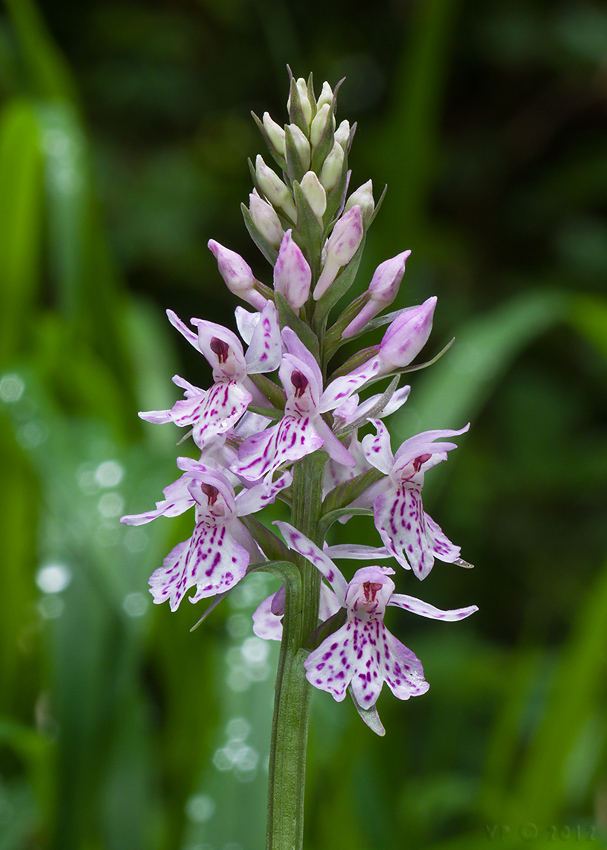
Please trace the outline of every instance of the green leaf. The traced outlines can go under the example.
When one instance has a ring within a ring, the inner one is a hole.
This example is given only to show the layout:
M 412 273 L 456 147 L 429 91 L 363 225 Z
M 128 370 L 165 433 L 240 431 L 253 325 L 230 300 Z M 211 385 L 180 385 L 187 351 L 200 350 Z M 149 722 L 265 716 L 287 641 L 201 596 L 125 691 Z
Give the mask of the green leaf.
M 290 551 L 281 539 L 252 515 L 241 517 L 241 520 L 262 550 L 269 561 L 285 561 L 293 564 L 293 557 Z M 261 568 L 265 569 L 265 564 Z
M 556 819 L 566 790 L 568 770 L 575 747 L 595 711 L 604 712 L 603 684 L 604 680 L 605 648 L 607 644 L 607 561 L 594 581 L 577 613 L 572 630 L 559 662 L 551 693 L 540 723 L 531 740 L 527 754 L 519 768 L 518 792 L 513 805 L 513 815 L 525 818 L 531 815 L 540 823 L 549 823 Z
M 312 279 L 316 280 L 320 272 L 318 263 L 321 253 L 323 234 L 323 229 L 321 224 L 312 209 L 307 198 L 297 181 L 293 185 L 293 190 L 297 211 L 297 229 L 293 234 L 304 253 L 312 271 Z
M 277 410 L 273 408 L 259 407 L 253 405 L 249 405 L 247 409 L 249 411 L 268 418 L 273 419 L 278 419 L 282 418 L 283 411 Z
M 301 180 L 306 172 L 298 150 L 294 141 L 292 132 L 288 124 L 285 128 L 286 168 L 286 172 L 291 182 Z M 298 226 L 299 229 L 299 221 Z
M 328 493 L 323 502 L 323 517 L 334 511 L 346 507 L 353 501 L 361 495 L 363 491 L 384 477 L 384 474 L 375 469 L 372 469 L 346 482 L 340 484 Z
M 375 345 L 357 352 L 344 363 L 329 376 L 327 383 L 329 383 L 334 380 L 347 374 L 356 368 L 362 365 L 378 353 L 379 346 Z
M 370 299 L 370 293 L 367 291 L 352 301 L 341 314 L 335 323 L 329 329 L 325 335 L 323 346 L 323 354 L 324 360 L 327 364 L 339 348 L 353 339 L 357 338 L 360 334 L 355 335 L 346 339 L 343 336 L 343 332 L 346 328 L 360 312 Z
M 309 130 L 303 111 L 299 94 L 295 79 L 292 75 L 289 68 L 290 82 L 289 109 L 289 117 L 290 123 L 295 124 L 308 136 Z
M 607 358 L 607 299 L 594 295 L 580 295 L 573 298 L 569 319 L 573 327 L 588 340 Z
M 5 107 L 0 124 L 0 195 L 2 202 L 0 209 L 0 264 L 2 268 L 2 284 L 0 288 L 0 361 L 12 357 L 31 337 L 31 322 L 39 276 L 39 260 L 41 240 L 40 226 L 42 199 L 42 160 L 39 145 L 38 125 L 32 108 L 24 102 L 14 100 Z
M 368 709 L 362 707 L 358 702 L 355 697 L 351 686 L 348 686 L 348 692 L 349 692 L 355 707 L 360 717 L 371 730 L 381 737 L 385 736 L 385 729 L 380 719 L 375 705 Z
M 77 91 L 71 74 L 64 58 L 51 37 L 36 5 L 30 0 L 6 0 L 6 6 L 19 38 L 26 65 L 38 95 L 43 98 L 66 101 L 76 105 L 78 100 Z
M 320 352 L 318 339 L 309 326 L 297 317 L 289 304 L 281 293 L 276 292 L 276 305 L 278 309 L 280 325 L 283 327 L 288 326 L 295 332 L 301 341 L 319 362 L 320 360 Z
M 456 344 L 444 358 L 417 383 L 415 394 L 396 419 L 393 436 L 400 442 L 415 429 L 415 433 L 427 429 L 459 427 L 471 418 L 487 399 L 514 359 L 532 340 L 566 317 L 571 300 L 562 292 L 535 290 L 517 296 L 494 310 L 474 319 L 456 331 Z
M 276 410 L 284 411 L 286 400 L 284 390 L 263 374 L 260 373 L 256 374 L 250 374 L 249 377 L 255 385 L 268 399 Z
M 344 516 L 363 515 L 368 516 L 373 514 L 373 510 L 362 508 L 344 507 L 327 512 L 322 515 L 319 521 L 318 527 L 319 531 L 319 538 L 324 539 L 329 529 L 334 522 Z
M 253 241 L 263 255 L 273 268 L 279 252 L 271 245 L 259 230 L 255 224 L 246 205 L 242 202 L 241 209 L 245 225 Z

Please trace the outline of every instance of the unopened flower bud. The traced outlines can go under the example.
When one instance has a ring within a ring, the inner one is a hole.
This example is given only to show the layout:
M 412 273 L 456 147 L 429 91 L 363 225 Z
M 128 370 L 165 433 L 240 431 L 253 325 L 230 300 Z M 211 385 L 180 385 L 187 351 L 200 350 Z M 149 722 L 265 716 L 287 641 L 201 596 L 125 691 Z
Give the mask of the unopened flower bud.
M 270 141 L 276 152 L 285 159 L 285 130 L 272 119 L 267 111 L 263 116 L 263 125 Z
M 363 218 L 366 223 L 372 214 L 375 208 L 372 187 L 372 181 L 368 180 L 352 193 L 345 204 L 344 211 L 346 212 L 356 205 L 360 206 Z
M 364 232 L 360 207 L 355 206 L 338 220 L 325 246 L 325 259 L 324 266 L 314 291 L 314 299 L 318 300 L 333 282 L 340 268 L 348 263 L 353 258 L 361 243 Z
M 308 170 L 301 180 L 300 186 L 312 210 L 320 221 L 325 213 L 327 202 L 326 193 L 317 176 L 314 172 Z
M 310 141 L 312 146 L 316 147 L 319 143 L 325 131 L 328 121 L 331 120 L 330 113 L 330 105 L 326 103 L 318 109 L 317 113 L 312 122 L 310 130 Z
M 349 142 L 350 132 L 350 126 L 349 121 L 345 120 L 340 123 L 340 124 L 335 133 L 334 139 L 345 151 Z
M 394 301 L 398 292 L 401 281 L 405 271 L 405 263 L 411 252 L 405 251 L 393 258 L 383 262 L 377 268 L 370 283 L 367 293 L 369 299 L 360 312 L 344 330 L 342 336 L 346 338 L 352 337 L 357 333 L 374 317 Z
M 424 346 L 430 334 L 432 327 L 433 315 L 437 300 L 436 295 L 426 300 L 422 305 L 410 308 L 398 316 L 389 326 L 380 344 L 379 355 L 382 364 L 380 374 L 385 374 L 395 369 L 407 366 L 414 359 Z
M 344 160 L 344 148 L 336 141 L 332 149 L 324 161 L 319 177 L 320 181 L 328 193 L 339 183 L 342 175 Z
M 284 236 L 274 268 L 274 285 L 275 291 L 283 295 L 292 308 L 297 312 L 305 303 L 309 295 L 311 280 L 311 270 L 301 250 L 291 238 L 291 230 L 287 230 Z
M 239 254 L 222 246 L 214 240 L 209 240 L 208 246 L 217 260 L 219 271 L 228 289 L 243 300 L 253 306 L 256 310 L 261 311 L 267 302 L 266 298 L 254 288 L 257 281 L 250 267 Z
M 284 232 L 279 219 L 273 207 L 259 196 L 255 189 L 249 196 L 249 212 L 254 223 L 262 235 L 274 248 L 278 248 L 283 238 Z
M 306 171 L 310 164 L 310 143 L 300 128 L 294 124 L 290 124 L 289 129 L 291 133 L 295 147 L 299 156 L 303 170 Z
M 310 102 L 307 84 L 304 78 L 299 78 L 296 82 L 296 86 L 304 118 L 304 119 L 309 126 L 312 118 L 312 107 Z M 290 115 L 291 103 L 291 93 L 289 96 L 287 103 L 287 109 Z
M 320 108 L 326 104 L 330 105 L 333 99 L 334 95 L 332 89 L 326 80 L 323 84 L 322 90 L 317 102 L 317 109 L 320 110 Z
M 281 179 L 265 163 L 262 157 L 259 154 L 256 159 L 256 174 L 257 180 L 261 189 L 271 205 L 277 207 L 281 207 L 288 216 L 294 221 L 296 221 L 296 209 L 291 195 L 287 187 Z

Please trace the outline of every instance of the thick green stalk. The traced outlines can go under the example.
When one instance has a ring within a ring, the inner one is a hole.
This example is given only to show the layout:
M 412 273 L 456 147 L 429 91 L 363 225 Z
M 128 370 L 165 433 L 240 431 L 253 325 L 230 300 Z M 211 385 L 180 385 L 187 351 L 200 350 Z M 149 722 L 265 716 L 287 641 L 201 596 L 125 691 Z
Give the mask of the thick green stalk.
M 320 575 L 310 564 L 298 555 L 299 579 L 286 584 L 286 602 L 283 623 L 283 634 L 276 686 L 269 771 L 267 850 L 302 850 L 303 840 L 305 770 L 311 688 L 305 677 L 304 661 L 306 654 L 303 648 L 318 622 Z M 292 524 L 310 538 L 316 541 L 322 501 L 322 477 L 326 454 L 318 452 L 296 463 L 294 471 Z

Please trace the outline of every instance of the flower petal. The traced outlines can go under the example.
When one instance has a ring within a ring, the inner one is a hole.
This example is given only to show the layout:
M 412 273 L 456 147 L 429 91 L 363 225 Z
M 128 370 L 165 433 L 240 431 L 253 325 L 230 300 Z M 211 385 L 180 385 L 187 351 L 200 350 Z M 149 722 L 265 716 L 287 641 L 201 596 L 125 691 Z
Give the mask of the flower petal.
M 430 546 L 436 557 L 440 560 L 447 563 L 453 563 L 460 560 L 461 547 L 454 545 L 446 536 L 442 530 L 434 520 L 426 513 L 424 514 L 427 538 Z
M 240 335 L 247 345 L 249 345 L 261 314 L 257 311 L 253 312 L 247 310 L 241 306 L 235 307 L 235 318 L 237 327 Z
M 304 663 L 307 680 L 316 688 L 327 691 L 338 701 L 342 701 L 346 695 L 347 688 L 352 678 L 353 672 L 353 662 L 350 649 L 352 642 L 353 623 L 349 622 L 322 642 L 318 648 L 311 652 Z
M 242 344 L 234 333 L 221 325 L 210 321 L 193 318 L 190 322 L 198 328 L 198 348 L 213 369 L 214 380 L 242 380 L 246 375 L 246 366 Z
M 435 454 L 444 452 L 457 447 L 455 443 L 448 442 L 440 443 L 434 443 L 436 439 L 461 435 L 470 429 L 469 422 L 464 428 L 457 430 L 446 429 L 425 431 L 404 441 L 396 452 L 395 457 L 396 462 L 394 472 L 405 467 L 409 463 L 419 456 L 426 454 Z
M 176 424 L 193 426 L 193 438 L 197 446 L 201 448 L 216 436 L 224 434 L 236 425 L 238 421 L 245 412 L 252 398 L 250 393 L 239 384 L 233 381 L 216 383 L 202 397 L 185 402 L 179 402 L 175 405 L 174 410 L 181 404 L 190 406 L 187 416 L 180 416 Z
M 315 421 L 315 429 L 319 435 L 323 440 L 323 449 L 329 456 L 334 461 L 348 468 L 353 468 L 357 465 L 355 459 L 335 435 L 328 424 L 319 416 Z
M 171 611 L 177 610 L 181 600 L 187 591 L 195 582 L 195 578 L 188 574 L 186 567 L 187 557 L 189 550 L 190 540 L 177 544 L 165 558 L 162 566 L 155 570 L 149 579 L 150 591 L 156 604 L 160 604 L 168 599 L 170 604 Z
M 364 363 L 359 368 L 348 374 L 337 378 L 328 385 L 322 396 L 320 404 L 320 412 L 326 412 L 332 410 L 346 400 L 379 372 L 381 366 L 381 362 L 377 356 Z
M 334 590 L 341 605 L 344 606 L 347 587 L 347 583 L 341 572 L 333 562 L 310 540 L 288 523 L 281 521 L 274 521 L 280 530 L 289 548 L 299 553 L 313 564 L 329 582 Z
M 260 483 L 256 484 L 247 490 L 243 490 L 236 496 L 236 512 L 237 516 L 245 516 L 257 512 L 267 505 L 273 503 L 278 493 L 287 487 L 292 483 L 293 473 L 288 471 L 282 474 L 276 481 L 272 481 L 267 478 L 262 479 Z
M 256 481 L 268 475 L 285 463 L 293 462 L 317 450 L 324 444 L 314 428 L 309 416 L 299 417 L 285 415 L 278 424 L 245 440 L 240 448 L 237 462 L 231 466 L 232 471 L 250 481 Z
M 368 462 L 377 469 L 385 474 L 389 474 L 394 464 L 394 457 L 391 450 L 390 439 L 389 433 L 384 423 L 377 419 L 371 420 L 377 432 L 376 435 L 369 434 L 363 438 L 362 445 L 365 456 Z
M 324 551 L 326 555 L 332 559 L 343 559 L 372 560 L 375 558 L 390 558 L 394 557 L 392 552 L 388 551 L 386 547 L 374 547 L 361 544 L 339 544 L 326 547 Z
M 388 630 L 384 628 L 384 637 L 383 670 L 386 683 L 397 698 L 404 700 L 423 694 L 429 689 L 429 684 L 425 681 L 422 664 L 412 651 L 395 638 Z
M 422 579 L 426 577 L 432 568 L 434 561 L 434 556 L 426 536 L 425 521 L 420 491 L 417 487 L 405 486 L 396 489 L 392 489 L 375 498 L 374 507 L 375 524 L 387 548 L 404 568 L 412 568 L 418 578 Z
M 245 356 L 247 374 L 265 373 L 274 371 L 280 364 L 282 353 L 282 343 L 276 307 L 272 302 L 268 301 L 262 312 L 253 332 L 248 350 Z
M 469 616 L 478 610 L 478 607 L 474 605 L 458 609 L 444 610 L 437 608 L 414 597 L 402 594 L 392 594 L 388 605 L 398 607 L 427 618 L 448 621 L 457 621 Z
M 189 329 L 177 315 L 172 310 L 168 309 L 166 312 L 168 318 L 171 323 L 184 337 L 190 344 L 200 352 L 200 349 L 198 345 L 198 337 L 196 333 Z
M 316 360 L 312 354 L 301 341 L 295 332 L 290 327 L 285 327 L 282 331 L 282 336 L 288 351 L 306 365 L 312 372 L 320 393 L 322 389 L 322 374 L 319 366 Z
M 195 602 L 200 599 L 231 589 L 244 575 L 250 559 L 249 553 L 230 535 L 227 525 L 219 525 L 209 528 L 201 525 L 196 528 L 191 540 L 190 551 L 188 559 L 188 570 L 194 575 L 197 585 L 197 591 L 190 601 Z
M 253 630 L 254 634 L 263 639 L 270 640 L 281 640 L 283 631 L 282 621 L 282 617 L 284 613 L 284 586 L 280 590 L 266 598 L 258 607 L 252 616 L 253 622 Z M 272 609 L 276 599 L 282 591 L 283 603 L 282 611 L 276 612 Z

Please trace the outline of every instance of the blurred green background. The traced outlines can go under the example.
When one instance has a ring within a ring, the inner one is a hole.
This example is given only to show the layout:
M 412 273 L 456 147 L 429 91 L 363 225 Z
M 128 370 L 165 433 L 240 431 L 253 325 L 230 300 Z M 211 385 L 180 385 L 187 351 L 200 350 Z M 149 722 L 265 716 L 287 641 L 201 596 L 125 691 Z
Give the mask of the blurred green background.
M 0 19 L 0 438 L 2 557 L 0 608 L 0 850 L 256 850 L 264 844 L 266 770 L 276 649 L 252 636 L 249 614 L 274 585 L 262 575 L 248 578 L 196 633 L 188 632 L 203 608 L 152 606 L 146 580 L 172 545 L 190 535 L 192 517 L 125 529 L 117 517 L 149 508 L 176 474 L 176 430 L 141 423 L 136 411 L 170 406 L 178 396 L 169 379 L 177 371 L 201 386 L 210 377 L 202 361 L 167 324 L 164 309 L 233 325 L 234 300 L 224 287 L 206 243 L 211 237 L 242 253 L 266 282 L 269 270 L 247 236 L 238 208 L 251 189 L 245 158 L 264 150 L 248 111 L 284 120 L 288 61 L 294 73 L 334 84 L 345 75 L 338 115 L 360 122 L 351 157 L 354 187 L 372 177 L 377 197 L 386 182 L 388 195 L 369 237 L 357 285 L 361 292 L 377 263 L 409 247 L 413 251 L 396 308 L 439 295 L 430 355 L 455 334 L 457 343 L 434 369 L 412 375 L 412 399 L 392 420 L 393 443 L 424 428 L 473 426 L 456 453 L 427 478 L 426 507 L 477 568 L 466 572 L 439 563 L 420 589 L 410 574 L 398 573 L 398 588 L 445 608 L 477 603 L 481 612 L 458 625 L 389 615 L 388 626 L 422 659 L 431 691 L 407 704 L 384 692 L 378 706 L 388 734 L 377 740 L 350 705 L 315 693 L 310 741 L 306 846 L 311 850 L 516 847 L 570 843 L 607 847 L 607 414 L 607 9 L 599 0 L 407 0 L 290 4 L 280 0 L 44 0 L 5 0 Z

